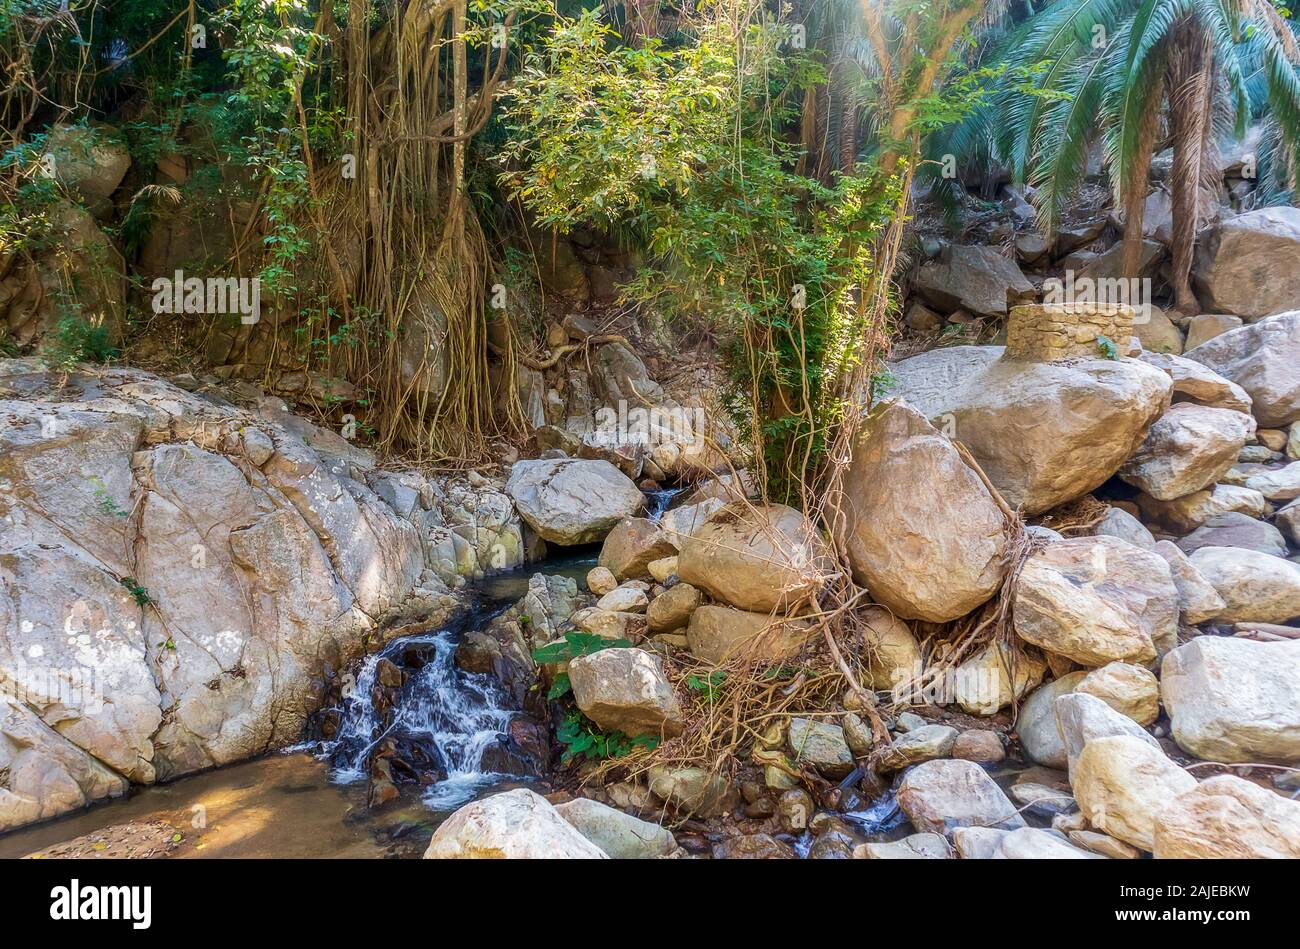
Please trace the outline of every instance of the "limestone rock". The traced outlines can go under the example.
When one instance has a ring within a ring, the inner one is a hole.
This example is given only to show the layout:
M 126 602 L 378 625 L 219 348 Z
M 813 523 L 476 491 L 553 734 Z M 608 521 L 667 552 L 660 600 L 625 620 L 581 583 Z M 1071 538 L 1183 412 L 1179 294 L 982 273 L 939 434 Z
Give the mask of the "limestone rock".
M 1144 518 L 1178 534 L 1187 534 L 1206 524 L 1210 519 L 1222 514 L 1237 513 L 1253 518 L 1261 518 L 1264 512 L 1265 500 L 1262 494 L 1247 487 L 1227 484 L 1215 484 L 1212 488 L 1200 491 L 1169 501 L 1162 501 L 1145 494 L 1138 495 L 1137 502 Z
M 1209 517 L 1200 527 L 1176 541 L 1177 546 L 1189 556 L 1203 548 L 1230 548 L 1269 555 L 1280 558 L 1287 556 L 1287 548 L 1285 539 L 1279 530 L 1271 524 L 1240 513 L 1230 512 Z
M 506 487 L 523 519 L 546 541 L 564 545 L 590 543 L 601 539 L 625 517 L 632 516 L 643 507 L 644 497 L 631 480 L 607 461 L 575 459 L 541 459 L 515 462 Z
M 756 508 L 739 501 L 713 512 L 695 533 L 680 541 L 679 574 L 682 580 L 739 609 L 764 612 L 787 608 L 818 591 L 833 568 L 831 559 L 815 527 L 799 512 L 783 505 L 767 505 Z
M 1173 738 L 1181 748 L 1201 759 L 1228 762 L 1270 761 L 1293 764 L 1300 763 L 1300 641 L 1264 642 L 1224 637 L 1200 636 L 1166 655 L 1161 667 L 1161 695 L 1171 720 Z
M 1229 314 L 1200 314 L 1190 318 L 1187 322 L 1187 337 L 1185 342 L 1184 353 L 1224 333 L 1242 326 L 1244 322 L 1240 317 Z
M 923 265 L 915 279 L 914 287 L 922 298 L 946 314 L 962 308 L 979 316 L 1006 316 L 1008 291 L 1019 294 L 1032 292 L 1033 288 L 1013 261 L 993 247 L 949 245 L 942 251 L 938 260 Z
M 921 656 L 919 644 L 908 625 L 883 608 L 873 606 L 863 610 L 861 618 L 864 635 L 863 659 L 866 664 L 863 685 L 877 691 L 896 690 L 921 672 Z
M 1116 711 L 1095 696 L 1076 691 L 1057 698 L 1054 704 L 1058 730 L 1066 750 L 1067 768 L 1072 780 L 1077 769 L 1079 757 L 1090 742 L 1107 737 L 1124 736 L 1143 741 L 1158 750 L 1160 743 L 1130 718 Z
M 970 715 L 990 716 L 1022 697 L 1041 682 L 1047 670 L 1047 665 L 1040 657 L 1023 651 L 1015 651 L 1003 645 L 989 644 L 958 666 L 955 675 L 955 702 Z
M 687 583 L 681 581 L 654 599 L 647 610 L 647 622 L 651 633 L 666 633 L 687 626 L 693 613 L 701 604 L 703 599 L 699 590 Z
M 1096 534 L 1116 537 L 1142 549 L 1153 550 L 1156 542 L 1150 531 L 1133 515 L 1118 507 L 1109 507 L 1106 514 L 1096 527 Z
M 672 855 L 678 848 L 672 833 L 660 825 L 643 820 L 588 798 L 578 798 L 555 806 L 555 810 L 581 834 L 613 859 L 652 859 Z
M 649 600 L 646 591 L 637 587 L 626 585 L 621 585 L 598 599 L 596 605 L 598 609 L 614 612 L 625 612 L 640 613 L 646 610 Z
M 1300 310 L 1293 310 L 1225 333 L 1187 352 L 1185 357 L 1198 362 L 1241 386 L 1252 397 L 1252 412 L 1260 426 L 1270 428 L 1281 427 L 1300 420 Z
M 930 833 L 914 834 L 897 841 L 873 842 L 864 843 L 854 849 L 854 857 L 860 859 L 947 859 L 951 857 L 949 844 L 942 835 Z
M 751 612 L 711 604 L 698 607 L 692 612 L 686 634 L 692 654 L 705 662 L 720 664 L 744 655 L 762 661 L 790 658 L 799 653 L 810 635 L 807 621 L 774 619 L 767 614 Z
M 1300 804 L 1234 775 L 1219 775 L 1209 778 L 1175 799 L 1161 810 L 1155 820 L 1153 855 L 1158 859 L 1300 859 Z
M 855 579 L 868 588 L 875 600 L 902 617 L 943 623 L 964 615 L 986 602 L 999 588 L 1005 568 L 1007 532 L 1005 519 L 978 475 L 963 462 L 953 444 L 911 407 L 896 401 L 874 409 L 854 449 L 843 483 L 843 493 L 832 503 L 830 519 L 844 526 L 844 544 Z
M 1085 665 L 1098 666 L 1113 661 L 1145 663 L 1155 660 L 1159 646 L 1169 647 L 1176 635 L 1179 599 L 1168 565 L 1162 557 L 1110 536 L 1071 538 L 1049 546 L 1031 556 L 1022 567 L 1015 590 L 1014 625 L 1019 638 Z
M 1232 410 L 1249 414 L 1251 410 L 1251 399 L 1248 393 L 1237 384 L 1193 360 L 1167 353 L 1144 352 L 1137 357 L 1145 363 L 1166 372 L 1173 382 L 1172 399 L 1174 403 L 1189 402 L 1211 407 Z
M 1285 502 L 1300 498 L 1300 460 L 1283 468 L 1254 474 L 1247 478 L 1246 488 L 1260 492 L 1268 500 L 1276 502 Z
M 703 525 L 710 515 L 727 504 L 726 500 L 716 497 L 710 497 L 697 502 L 670 509 L 662 515 L 659 524 L 665 534 L 676 550 L 680 550 L 685 540 Z
M 622 520 L 606 535 L 598 560 L 599 565 L 607 568 L 620 580 L 650 578 L 649 565 L 653 561 L 675 555 L 676 549 L 661 529 L 645 518 L 630 517 Z
M 1108 834 L 1145 851 L 1153 850 L 1155 819 L 1176 797 L 1196 787 L 1196 779 L 1165 756 L 1159 748 L 1130 736 L 1095 738 L 1085 746 L 1077 762 L 1072 778 L 1075 795 L 1081 810 L 1091 825 Z
M 1077 685 L 1074 691 L 1095 696 L 1117 712 L 1128 717 L 1141 726 L 1148 726 L 1155 721 L 1159 713 L 1159 685 L 1155 675 L 1143 667 L 1115 661 L 1087 674 Z
M 437 828 L 424 855 L 425 859 L 608 859 L 608 855 L 584 836 L 541 796 L 525 787 L 489 796 L 461 807 Z
M 1284 623 L 1300 615 L 1300 566 L 1275 556 L 1251 550 L 1227 547 L 1201 547 L 1189 556 L 1191 563 L 1214 588 L 1226 605 L 1216 618 L 1224 622 L 1249 622 Z
M 1249 321 L 1290 309 L 1300 297 L 1300 276 L 1293 262 L 1300 258 L 1300 209 L 1288 206 L 1262 208 L 1222 220 L 1198 241 L 1192 276 L 1198 290 L 1208 305 L 1221 312 L 1237 314 Z
M 671 737 L 681 733 L 683 725 L 683 713 L 670 684 L 663 674 L 659 658 L 641 649 L 616 647 L 601 650 L 573 660 L 569 663 L 568 672 L 576 704 L 586 716 L 606 731 L 620 731 L 629 736 L 651 734 Z
M 1030 759 L 1037 764 L 1056 769 L 1066 769 L 1068 758 L 1064 742 L 1057 727 L 1055 704 L 1056 698 L 1070 693 L 1087 674 L 1079 670 L 1045 684 L 1032 692 L 1021 707 L 1017 719 L 1017 731 L 1023 748 Z
M 1000 840 L 997 852 L 993 855 L 993 859 L 1106 859 L 1100 855 L 1077 847 L 1064 841 L 1056 835 L 1041 829 L 1025 827 L 1009 832 Z
M 1254 419 L 1240 412 L 1186 403 L 1179 403 L 1172 406 L 1151 428 L 1141 446 L 1119 471 L 1122 479 L 1160 500 L 1170 500 L 1190 494 L 1212 485 L 1235 464 L 1239 451 L 1255 430 Z
M 602 596 L 611 592 L 618 586 L 618 581 L 611 570 L 603 566 L 598 566 L 591 569 L 587 575 L 587 586 L 591 593 L 597 596 Z
M 956 759 L 938 759 L 919 764 L 906 773 L 898 789 L 898 803 L 917 831 L 950 835 L 959 827 L 984 827 L 1010 831 L 1026 825 L 1012 803 L 987 773 L 977 763 Z
M 992 859 L 997 856 L 1001 841 L 1012 831 L 988 827 L 957 827 L 951 834 L 953 845 L 962 859 Z

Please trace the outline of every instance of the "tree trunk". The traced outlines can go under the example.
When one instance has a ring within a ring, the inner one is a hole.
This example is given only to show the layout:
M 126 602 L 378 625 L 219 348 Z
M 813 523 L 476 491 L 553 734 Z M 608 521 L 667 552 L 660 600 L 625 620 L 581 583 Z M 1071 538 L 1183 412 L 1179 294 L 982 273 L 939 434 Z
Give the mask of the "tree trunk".
M 1170 110 L 1174 155 L 1172 175 L 1172 216 L 1171 277 L 1177 310 L 1187 314 L 1197 314 L 1201 309 L 1189 282 L 1199 218 L 1202 170 L 1209 129 L 1208 106 L 1212 90 L 1213 57 L 1208 34 L 1190 18 L 1178 27 L 1170 63 Z
M 1153 151 L 1160 126 L 1164 82 L 1163 77 L 1157 77 L 1157 88 L 1153 89 L 1147 101 L 1147 107 L 1142 119 L 1135 157 L 1126 180 L 1121 183 L 1124 220 L 1121 256 L 1121 276 L 1128 278 L 1138 277 L 1141 264 L 1141 252 L 1143 239 L 1144 207 L 1148 191 L 1148 178 Z

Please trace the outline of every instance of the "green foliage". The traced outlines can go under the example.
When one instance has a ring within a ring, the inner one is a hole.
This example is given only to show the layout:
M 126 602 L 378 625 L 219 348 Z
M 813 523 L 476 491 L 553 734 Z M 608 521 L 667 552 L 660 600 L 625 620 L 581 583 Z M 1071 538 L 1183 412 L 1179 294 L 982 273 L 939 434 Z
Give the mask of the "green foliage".
M 628 648 L 633 644 L 623 639 L 609 639 L 590 633 L 579 631 L 572 631 L 564 635 L 563 639 L 546 644 L 534 650 L 531 657 L 539 664 L 550 664 L 567 662 L 609 648 Z M 556 675 L 547 696 L 551 700 L 560 698 L 572 691 L 567 673 L 561 672 Z M 520 617 L 521 624 L 531 620 L 527 617 Z
M 692 672 L 686 679 L 686 684 L 689 690 L 702 696 L 709 704 L 713 704 L 720 696 L 722 687 L 726 678 L 725 670 L 715 670 L 706 676 L 701 676 Z
M 136 604 L 143 607 L 154 602 L 150 597 L 145 588 L 138 583 L 133 577 L 126 577 L 119 581 L 120 585 L 124 587 L 130 593 Z
M 653 750 L 659 743 L 659 736 L 648 734 L 630 737 L 620 732 L 607 733 L 600 730 L 576 709 L 570 709 L 556 731 L 556 738 L 564 748 L 561 757 L 562 763 L 568 764 L 577 759 L 597 760 L 623 757 L 638 747 Z
M 94 486 L 93 494 L 97 507 L 104 516 L 121 517 L 127 517 L 128 513 L 119 506 L 99 476 L 93 476 L 89 479 Z
M 112 343 L 109 328 L 103 325 L 93 325 L 79 315 L 67 313 L 59 319 L 53 334 L 48 335 L 42 346 L 41 357 L 48 367 L 63 372 L 71 372 L 80 362 L 105 363 L 120 356 L 120 352 Z

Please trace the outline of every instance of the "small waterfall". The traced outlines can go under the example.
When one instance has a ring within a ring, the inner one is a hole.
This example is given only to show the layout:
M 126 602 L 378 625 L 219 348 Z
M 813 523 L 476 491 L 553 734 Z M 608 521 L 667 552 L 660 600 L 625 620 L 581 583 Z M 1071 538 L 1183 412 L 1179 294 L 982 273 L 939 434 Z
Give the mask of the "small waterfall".
M 506 730 L 515 712 L 505 706 L 506 698 L 493 677 L 459 670 L 454 663 L 458 630 L 446 629 L 399 639 L 363 661 L 355 686 L 344 701 L 335 740 L 321 744 L 320 754 L 334 764 L 333 779 L 346 784 L 369 778 L 370 754 L 390 736 L 404 746 L 413 746 L 432 759 L 441 778 L 428 788 L 423 801 L 434 810 L 449 810 L 473 798 L 480 788 L 519 776 L 484 770 L 484 753 L 506 741 Z M 377 671 L 383 658 L 401 665 L 402 656 L 422 647 L 433 655 L 429 662 L 412 670 L 390 710 L 375 709 Z
M 672 500 L 686 489 L 685 487 L 677 487 L 645 492 L 646 496 L 646 517 L 653 523 L 657 523 L 667 509 Z

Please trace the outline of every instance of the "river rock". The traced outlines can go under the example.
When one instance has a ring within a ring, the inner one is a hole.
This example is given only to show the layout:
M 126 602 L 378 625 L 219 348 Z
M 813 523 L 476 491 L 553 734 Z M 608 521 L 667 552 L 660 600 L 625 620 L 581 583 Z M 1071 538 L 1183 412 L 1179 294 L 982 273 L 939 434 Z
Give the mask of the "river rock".
M 1071 841 L 1078 846 L 1111 859 L 1137 859 L 1142 855 L 1137 849 L 1109 835 L 1086 829 L 1070 830 L 1067 835 Z
M 880 759 L 881 770 L 887 772 L 896 771 L 921 762 L 950 756 L 958 737 L 958 729 L 941 725 L 928 725 L 908 732 L 894 739 L 892 747 L 885 750 Z
M 1224 602 L 1226 607 L 1215 617 L 1225 623 L 1250 622 L 1283 623 L 1300 616 L 1300 566 L 1276 556 L 1251 550 L 1229 547 L 1202 547 L 1190 555 L 1191 563 L 1215 589 Z
M 1179 598 L 1168 565 L 1162 557 L 1110 536 L 1068 538 L 1033 554 L 1022 566 L 1014 593 L 1014 630 L 1025 641 L 1090 667 L 1113 661 L 1148 663 L 1156 658 L 1158 648 L 1168 648 L 1176 637 Z
M 902 617 L 943 623 L 962 616 L 986 602 L 1000 588 L 1007 551 L 1007 522 L 978 475 L 962 461 L 954 445 L 913 408 L 897 401 L 873 409 L 854 448 L 841 493 L 832 503 L 828 520 L 842 526 L 844 547 L 855 579 L 869 590 L 876 601 Z
M 861 656 L 865 665 L 863 684 L 874 691 L 892 691 L 898 689 L 921 672 L 921 654 L 919 644 L 909 625 L 881 607 L 871 606 L 862 611 L 861 620 L 864 642 Z
M 523 787 L 480 799 L 458 809 L 437 828 L 424 855 L 425 859 L 608 859 L 608 854 L 584 836 L 541 796 Z
M 661 584 L 666 583 L 670 577 L 675 577 L 678 573 L 678 557 L 674 555 L 649 562 L 647 569 L 654 580 Z
M 579 459 L 539 459 L 516 462 L 512 467 L 506 488 L 522 518 L 546 541 L 562 545 L 591 543 L 603 539 L 623 518 L 635 515 L 644 506 L 644 497 L 633 481 L 607 461 Z
M 791 658 L 801 651 L 811 633 L 806 621 L 774 619 L 767 614 L 751 612 L 710 604 L 697 607 L 691 614 L 686 634 L 692 655 L 706 662 L 720 664 L 742 657 L 762 662 Z
M 1274 518 L 1274 523 L 1288 539 L 1293 547 L 1300 549 L 1300 500 L 1296 500 L 1278 511 Z
M 725 778 L 697 767 L 677 768 L 654 766 L 649 770 L 649 788 L 654 795 L 665 802 L 680 814 L 704 818 L 725 814 L 734 809 L 739 801 L 739 795 L 734 786 Z
M 1169 374 L 1173 384 L 1172 397 L 1174 403 L 1189 402 L 1211 407 L 1232 410 L 1249 414 L 1251 410 L 1251 398 L 1243 388 L 1194 360 L 1166 353 L 1156 353 L 1144 351 L 1137 357 L 1142 361 Z
M 715 598 L 744 610 L 769 613 L 778 609 L 786 609 L 819 591 L 834 565 L 816 529 L 800 512 L 783 505 L 751 506 L 746 502 L 737 502 L 715 511 L 693 535 L 680 541 L 679 577 Z
M 659 658 L 641 649 L 616 647 L 601 650 L 573 660 L 569 663 L 568 672 L 576 704 L 587 717 L 605 731 L 620 731 L 629 736 L 649 734 L 671 737 L 681 733 L 683 726 L 683 713 L 670 684 L 664 675 Z
M 767 834 L 762 833 L 729 837 L 713 847 L 713 859 L 793 859 L 795 855 L 794 850 L 787 844 Z
M 951 836 L 954 848 L 962 859 L 992 859 L 997 855 L 1001 841 L 1011 831 L 988 827 L 972 826 L 974 827 L 958 827 L 952 831 Z
M 1021 744 L 1031 761 L 1044 766 L 1062 770 L 1067 767 L 1068 758 L 1065 745 L 1057 728 L 1055 702 L 1058 697 L 1069 694 L 1087 673 L 1080 671 L 1071 673 L 1047 683 L 1032 692 L 1021 707 L 1016 721 L 1016 725 Z
M 623 612 L 640 613 L 646 611 L 649 601 L 646 591 L 637 587 L 624 584 L 618 587 L 601 597 L 595 605 L 599 609 L 614 612 Z
M 676 852 L 678 848 L 673 834 L 662 826 L 633 816 L 588 798 L 578 798 L 555 806 L 556 811 L 581 834 L 613 859 L 651 859 L 668 856 Z
M 1000 359 L 998 347 L 947 347 L 907 359 L 890 366 L 897 383 L 893 392 L 921 412 L 940 430 L 963 443 L 1010 505 L 1031 516 L 1090 492 L 1113 476 L 1143 441 L 1147 430 L 1167 409 L 1173 382 L 1164 372 L 1134 360 L 1081 359 L 1048 363 Z
M 692 504 L 687 504 L 665 511 L 661 518 L 659 524 L 672 545 L 679 551 L 686 538 L 690 537 L 701 527 L 711 514 L 725 506 L 728 502 L 722 498 L 711 497 Z
M 1171 575 L 1179 595 L 1180 621 L 1189 625 L 1198 625 L 1212 620 L 1227 606 L 1215 589 L 1175 544 L 1169 541 L 1159 541 L 1154 550 L 1170 564 Z
M 1219 775 L 1208 778 L 1161 809 L 1155 820 L 1153 855 L 1158 859 L 1300 859 L 1300 802 L 1294 801 L 1233 775 Z
M 1202 759 L 1227 762 L 1269 761 L 1300 764 L 1300 641 L 1264 642 L 1225 637 L 1201 636 L 1167 654 L 1161 667 L 1161 695 L 1170 717 L 1173 737 L 1181 748 Z
M 856 859 L 950 859 L 950 845 L 942 835 L 931 833 L 912 834 L 898 841 L 868 842 L 855 847 L 853 854 Z
M 790 720 L 786 738 L 787 747 L 793 762 L 810 764 L 827 777 L 837 779 L 845 778 L 854 768 L 853 758 L 844 737 L 843 728 L 838 725 L 795 717 Z
M 1246 488 L 1260 492 L 1266 499 L 1276 502 L 1285 502 L 1300 498 L 1300 460 L 1280 469 L 1260 472 L 1252 475 L 1247 479 Z
M 1203 300 L 1214 310 L 1239 315 L 1249 321 L 1290 309 L 1300 297 L 1300 275 L 1293 263 L 1300 258 L 1300 208 L 1282 206 L 1261 208 L 1221 220 L 1198 240 L 1192 277 Z
M 1057 816 L 1071 813 L 1077 810 L 1076 803 L 1071 795 L 1066 791 L 1033 782 L 1018 781 L 1009 788 L 1009 795 L 1021 806 L 1022 812 L 1046 819 L 1053 819 Z
M 1026 827 L 1009 832 L 1000 839 L 997 851 L 993 855 L 993 859 L 1105 859 L 1101 855 L 1082 849 L 1064 841 L 1057 835 L 1041 829 Z
M 1116 537 L 1140 548 L 1150 550 L 1154 549 L 1155 541 L 1150 531 L 1133 515 L 1118 507 L 1109 507 L 1106 514 L 1096 527 L 1096 534 Z
M 572 615 L 572 624 L 577 629 L 610 640 L 619 640 L 638 641 L 645 631 L 646 618 L 643 614 L 590 607 L 577 610 Z
M 602 566 L 597 566 L 588 572 L 586 580 L 588 588 L 593 595 L 602 596 L 613 591 L 618 585 L 618 581 L 612 571 Z
M 1072 776 L 1072 782 L 1079 808 L 1091 825 L 1144 851 L 1152 851 L 1155 819 L 1175 798 L 1196 786 L 1196 779 L 1165 756 L 1158 746 L 1130 736 L 1098 737 L 1088 742 L 1079 757 Z
M 1285 539 L 1279 530 L 1271 524 L 1239 513 L 1225 513 L 1208 518 L 1205 523 L 1190 533 L 1176 541 L 1177 546 L 1189 556 L 1203 548 L 1233 548 L 1282 558 L 1287 556 L 1287 547 Z
M 906 773 L 898 789 L 898 803 L 917 831 L 949 835 L 958 827 L 987 827 L 1009 831 L 1026 825 L 1012 803 L 987 773 L 977 763 L 955 759 L 938 759 L 919 764 Z
M 1057 698 L 1054 704 L 1058 729 L 1066 751 L 1067 769 L 1073 779 L 1079 757 L 1090 742 L 1104 737 L 1127 736 L 1143 741 L 1159 750 L 1159 742 L 1130 718 L 1116 711 L 1095 696 L 1076 691 Z
M 1190 494 L 1212 485 L 1233 466 L 1242 447 L 1255 430 L 1254 419 L 1240 412 L 1187 403 L 1177 403 L 1151 426 L 1143 443 L 1119 471 L 1120 478 L 1159 500 L 1170 500 Z
M 1038 656 L 1000 644 L 990 643 L 959 665 L 955 672 L 954 701 L 970 715 L 990 716 L 1022 697 L 1041 682 L 1047 670 L 1047 664 Z
M 1186 534 L 1202 526 L 1212 518 L 1221 514 L 1238 513 L 1253 518 L 1263 517 L 1266 499 L 1258 492 L 1243 486 L 1216 483 L 1211 489 L 1202 490 L 1170 501 L 1162 501 L 1142 493 L 1136 499 L 1145 520 L 1160 525 L 1177 534 Z
M 1003 254 L 996 247 L 982 246 L 948 245 L 942 250 L 938 259 L 923 265 L 914 280 L 914 288 L 923 299 L 944 313 L 962 309 L 979 316 L 1006 317 L 1008 291 L 1018 294 L 1031 293 L 1033 288 L 1013 260 Z
M 703 601 L 702 593 L 690 584 L 681 581 L 652 600 L 647 611 L 647 622 L 651 633 L 667 633 L 687 626 L 693 614 Z
M 607 568 L 620 580 L 650 578 L 649 563 L 676 554 L 676 548 L 657 525 L 644 518 L 628 517 L 620 521 L 606 536 L 598 560 L 599 565 Z
M 1154 674 L 1145 668 L 1131 664 L 1115 662 L 1089 672 L 1076 686 L 1075 692 L 1092 695 L 1106 703 L 1110 708 L 1143 726 L 1151 725 L 1159 715 L 1159 684 Z
M 968 729 L 959 735 L 951 751 L 951 757 L 986 763 L 995 763 L 1006 759 L 1006 753 L 1000 737 L 997 732 L 984 729 Z
M 1198 362 L 1241 386 L 1252 397 L 1252 412 L 1260 426 L 1270 428 L 1283 427 L 1300 419 L 1300 310 L 1294 310 L 1225 333 L 1187 352 L 1185 357 Z

